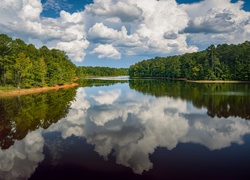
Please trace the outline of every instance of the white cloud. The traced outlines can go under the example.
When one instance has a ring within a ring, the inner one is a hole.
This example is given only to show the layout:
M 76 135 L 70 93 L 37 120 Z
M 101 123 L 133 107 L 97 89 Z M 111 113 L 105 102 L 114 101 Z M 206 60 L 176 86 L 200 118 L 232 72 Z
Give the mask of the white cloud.
M 122 22 L 129 22 L 141 19 L 142 11 L 135 3 L 132 3 L 124 1 L 112 1 L 108 0 L 110 1 L 93 1 L 96 3 L 87 6 L 86 8 L 86 12 L 89 13 L 90 13 L 95 16 L 108 17 L 115 17 L 119 18 Z
M 240 43 L 250 39 L 250 13 L 243 10 L 242 7 L 245 1 L 238 1 L 232 4 L 230 0 L 204 0 L 197 3 L 187 4 L 177 4 L 175 0 L 162 0 L 158 1 L 154 0 L 96 0 L 91 4 L 87 5 L 85 9 L 71 14 L 67 10 L 73 5 L 55 0 L 48 0 L 42 5 L 40 0 L 22 0 L 18 1 L 10 0 L 2 0 L 0 6 L 0 27 L 2 32 L 22 39 L 28 43 L 35 43 L 36 46 L 46 45 L 50 48 L 59 48 L 65 51 L 73 61 L 79 62 L 83 61 L 88 54 L 97 54 L 99 58 L 105 58 L 120 59 L 127 56 L 141 55 L 145 56 L 155 54 L 163 56 L 197 51 L 199 47 L 204 47 L 211 44 L 226 43 Z M 59 17 L 55 18 L 41 17 L 41 11 L 51 9 L 58 13 Z
M 186 34 L 178 34 L 187 26 L 188 20 L 188 16 L 177 4 L 174 0 L 170 1 L 157 1 L 153 0 L 147 1 L 138 1 L 140 0 L 132 1 L 121 1 L 111 0 L 109 1 L 95 1 L 94 4 L 87 6 L 86 11 L 89 19 L 93 19 L 96 23 L 89 27 L 88 38 L 92 43 L 109 43 L 124 55 L 143 54 L 149 52 L 163 54 L 180 53 L 197 51 L 197 47 L 193 46 L 189 46 L 186 42 Z M 133 13 L 133 18 L 126 17 L 123 13 L 125 11 L 120 9 L 122 6 L 128 14 L 130 11 L 138 13 Z M 170 39 L 168 34 L 172 34 Z M 116 18 L 121 19 L 118 22 Z M 172 37 L 175 33 L 175 38 Z
M 23 0 L 24 5 L 22 7 L 20 12 L 18 12 L 19 18 L 20 16 L 23 20 L 27 21 L 28 20 L 39 20 L 40 13 L 42 12 L 42 5 L 39 1 L 29 0 Z
M 249 40 L 249 29 L 248 31 L 250 17 L 250 13 L 242 10 L 243 1 L 239 1 L 232 4 L 230 0 L 223 0 L 219 1 L 213 0 L 205 0 L 201 2 L 189 5 L 180 5 L 186 11 L 190 18 L 188 26 L 183 32 L 189 33 L 189 37 L 191 38 L 191 43 L 194 43 L 198 45 L 203 45 L 227 43 L 241 43 L 245 41 L 245 40 Z
M 89 43 L 86 39 L 86 37 L 84 29 L 83 14 L 82 12 L 78 12 L 71 14 L 65 11 L 60 11 L 60 18 L 50 18 L 40 17 L 40 13 L 42 12 L 42 5 L 40 0 L 24 0 L 12 3 L 4 0 L 0 5 L 0 16 L 5 18 L 0 18 L 0 26 L 2 30 L 2 33 L 6 33 L 11 34 L 15 37 L 21 38 L 28 43 L 29 43 L 30 38 L 32 42 L 40 42 L 34 45 L 46 45 L 50 48 L 58 48 L 67 52 L 71 59 L 75 61 L 80 62 L 84 59 L 85 55 L 85 51 L 89 44 Z M 47 1 L 47 3 L 52 3 L 52 1 Z
M 92 54 L 99 54 L 98 57 L 99 58 L 106 58 L 119 59 L 121 58 L 121 54 L 110 44 L 104 45 L 100 44 L 102 45 L 98 45 L 91 53 Z
M 94 26 L 89 29 L 88 34 L 88 38 L 89 38 L 95 41 L 96 40 L 102 42 L 107 43 L 111 40 L 115 41 L 117 38 L 118 40 L 120 35 L 118 31 L 111 28 L 109 28 L 102 23 L 96 23 Z
M 87 48 L 89 44 L 89 42 L 84 40 L 74 40 L 76 41 L 64 42 L 60 42 L 56 44 L 55 48 L 56 48 L 66 51 L 69 56 L 75 58 L 73 59 L 77 62 L 82 62 L 86 54 L 83 50 Z

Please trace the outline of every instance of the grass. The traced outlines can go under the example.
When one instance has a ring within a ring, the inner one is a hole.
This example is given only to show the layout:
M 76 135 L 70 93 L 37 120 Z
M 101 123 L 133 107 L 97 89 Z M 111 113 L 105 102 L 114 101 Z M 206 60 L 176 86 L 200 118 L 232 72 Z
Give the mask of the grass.
M 17 88 L 13 86 L 9 85 L 5 85 L 7 86 L 0 86 L 0 93 L 4 93 L 9 92 L 15 90 L 17 90 Z

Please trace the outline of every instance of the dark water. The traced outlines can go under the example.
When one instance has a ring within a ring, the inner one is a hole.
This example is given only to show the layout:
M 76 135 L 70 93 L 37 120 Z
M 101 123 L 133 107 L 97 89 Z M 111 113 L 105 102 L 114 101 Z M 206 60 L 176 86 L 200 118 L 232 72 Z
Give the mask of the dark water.
M 201 84 L 178 82 L 172 82 L 161 80 L 105 80 L 96 79 L 80 81 L 81 87 L 77 89 L 71 89 L 48 92 L 34 95 L 0 99 L 0 179 L 99 179 L 103 178 L 120 179 L 249 179 L 250 149 L 250 84 Z

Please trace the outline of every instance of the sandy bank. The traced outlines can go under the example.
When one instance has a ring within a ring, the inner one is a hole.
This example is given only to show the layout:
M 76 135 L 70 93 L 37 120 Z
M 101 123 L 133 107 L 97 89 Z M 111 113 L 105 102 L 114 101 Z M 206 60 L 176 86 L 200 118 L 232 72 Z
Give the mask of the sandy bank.
M 12 90 L 8 92 L 2 92 L 0 93 L 0 97 L 19 96 L 22 95 L 26 95 L 31 94 L 38 93 L 51 90 L 58 90 L 62 88 L 71 88 L 79 85 L 77 83 L 73 83 L 71 84 L 66 84 L 61 86 L 45 87 L 37 88 L 21 89 Z

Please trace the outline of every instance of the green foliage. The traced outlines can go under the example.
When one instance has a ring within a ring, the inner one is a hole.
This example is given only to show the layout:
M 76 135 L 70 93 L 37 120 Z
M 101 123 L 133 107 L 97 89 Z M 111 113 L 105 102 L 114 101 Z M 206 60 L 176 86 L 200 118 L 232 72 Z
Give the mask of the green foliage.
M 0 86 L 14 86 L 20 88 L 38 87 L 60 85 L 73 82 L 73 81 L 76 76 L 76 67 L 69 59 L 65 52 L 55 49 L 50 50 L 45 46 L 41 47 L 40 49 L 36 49 L 34 45 L 30 44 L 25 44 L 25 42 L 20 39 L 13 39 L 4 34 L 0 34 Z
M 126 68 L 118 68 L 102 67 L 98 67 L 84 66 L 80 66 L 78 67 L 77 68 L 77 73 L 78 77 L 82 78 L 85 77 L 102 76 L 117 76 L 128 75 L 128 69 Z
M 185 78 L 195 80 L 235 80 L 250 81 L 250 42 L 247 41 L 238 45 L 229 45 L 225 44 L 216 46 L 212 45 L 205 50 L 200 52 L 194 53 L 188 53 L 180 56 L 162 57 L 156 57 L 152 59 L 142 61 L 133 65 L 129 69 L 129 77 L 151 77 L 176 78 Z

